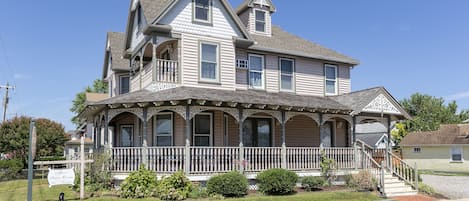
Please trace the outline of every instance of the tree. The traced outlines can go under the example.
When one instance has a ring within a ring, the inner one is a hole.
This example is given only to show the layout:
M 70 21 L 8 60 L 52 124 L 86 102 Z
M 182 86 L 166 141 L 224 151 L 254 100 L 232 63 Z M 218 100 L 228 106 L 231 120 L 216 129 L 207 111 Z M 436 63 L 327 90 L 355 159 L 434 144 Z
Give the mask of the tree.
M 76 125 L 79 126 L 80 122 L 79 123 L 78 115 L 83 111 L 86 106 L 85 104 L 86 100 L 86 93 L 108 93 L 108 84 L 102 80 L 100 79 L 96 79 L 91 87 L 89 86 L 85 88 L 82 92 L 78 93 L 73 101 L 73 104 L 71 109 L 69 110 L 75 114 L 71 121 Z
M 433 96 L 416 93 L 411 96 L 410 99 L 404 99 L 401 103 L 404 108 L 413 118 L 412 120 L 408 120 L 404 122 L 405 126 L 405 130 L 409 132 L 432 131 L 438 130 L 441 124 L 453 124 L 462 123 L 464 120 L 469 119 L 469 111 L 465 110 L 458 113 L 458 107 L 455 101 L 450 102 L 447 106 L 443 98 L 438 98 Z
M 393 139 L 395 144 L 400 144 L 401 141 L 408 133 L 405 127 L 407 126 L 403 123 L 397 123 L 396 122 L 395 127 L 391 132 L 392 139 Z
M 29 145 L 29 129 L 32 118 L 23 116 L 21 117 L 16 117 L 0 125 L 0 153 L 8 153 L 12 154 L 14 158 L 22 159 L 25 163 L 27 158 Z M 36 119 L 36 131 L 37 135 L 36 146 L 37 148 L 36 157 L 47 156 L 63 156 L 64 144 L 68 139 L 65 133 L 63 125 L 59 123 L 46 119 Z

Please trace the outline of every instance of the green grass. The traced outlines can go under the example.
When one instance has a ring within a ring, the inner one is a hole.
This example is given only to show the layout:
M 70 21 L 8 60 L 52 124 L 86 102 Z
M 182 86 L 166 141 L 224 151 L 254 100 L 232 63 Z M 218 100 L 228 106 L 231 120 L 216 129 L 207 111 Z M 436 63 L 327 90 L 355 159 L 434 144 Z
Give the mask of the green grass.
M 469 172 L 453 172 L 441 171 L 425 170 L 419 170 L 419 174 L 435 175 L 438 176 L 469 176 Z
M 321 192 L 303 193 L 287 196 L 271 196 L 253 195 L 245 198 L 233 199 L 224 199 L 230 201 L 281 201 L 285 200 L 292 201 L 320 201 L 324 200 L 329 201 L 369 201 L 380 200 L 374 193 L 361 193 L 342 191 L 338 191 L 336 192 Z M 66 200 L 79 200 L 79 194 L 73 191 L 67 186 L 54 186 L 50 189 L 48 186 L 47 180 L 35 180 L 33 184 L 33 201 L 53 201 L 58 200 L 59 193 L 64 191 Z M 0 201 L 22 201 L 26 200 L 27 192 L 27 180 L 15 180 L 17 181 L 0 182 Z M 86 199 L 92 201 L 105 201 L 109 200 L 122 201 L 154 201 L 156 198 L 148 199 L 124 199 L 108 196 L 93 198 Z M 207 199 L 199 201 L 212 201 L 215 199 Z
M 33 185 L 33 200 L 42 201 L 52 201 L 58 200 L 59 194 L 64 191 L 67 200 L 79 199 L 79 195 L 70 189 L 70 187 L 64 186 L 54 186 L 49 188 L 47 180 L 34 180 Z M 0 182 L 0 201 L 22 201 L 26 200 L 27 196 L 27 180 L 14 180 L 16 181 Z

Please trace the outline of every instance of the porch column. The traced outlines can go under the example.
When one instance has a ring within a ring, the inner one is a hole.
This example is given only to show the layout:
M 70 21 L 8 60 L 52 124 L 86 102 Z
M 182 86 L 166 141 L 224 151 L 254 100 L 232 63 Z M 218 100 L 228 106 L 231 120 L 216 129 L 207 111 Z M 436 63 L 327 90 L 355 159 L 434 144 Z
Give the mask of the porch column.
M 185 141 L 185 147 L 184 166 L 184 172 L 187 174 L 191 173 L 190 172 L 190 147 L 191 129 L 190 111 L 190 107 L 189 102 L 186 106 L 186 113 L 185 132 L 186 136 Z
M 356 116 L 353 116 L 352 125 L 352 144 L 355 144 L 356 140 L 357 142 L 356 137 Z
M 147 169 L 148 167 L 148 154 L 147 137 L 147 107 L 143 108 L 143 115 L 142 130 L 143 128 L 142 135 L 143 137 L 142 142 L 142 148 L 143 146 L 142 155 L 142 164 L 144 164 Z
M 239 128 L 239 169 L 242 174 L 244 171 L 244 147 L 243 140 L 244 142 L 243 135 L 243 125 L 244 121 L 243 114 L 243 109 L 241 108 L 239 108 L 239 123 L 238 121 Z
M 109 120 L 108 109 L 106 109 L 105 112 L 105 117 L 104 134 L 104 144 L 106 151 L 105 149 L 106 153 L 108 151 L 108 147 L 109 141 L 108 143 L 109 133 Z
M 153 68 L 152 78 L 153 82 L 156 82 L 157 80 L 157 63 L 156 58 L 157 60 L 156 51 L 157 37 L 154 35 L 152 38 L 152 45 L 153 43 L 152 52 L 152 70 Z
M 393 168 L 391 167 L 392 163 L 391 158 L 392 145 L 391 142 L 391 117 L 390 115 L 386 115 L 387 121 L 387 134 L 388 140 L 386 148 L 387 152 L 386 156 L 387 160 L 387 165 L 389 169 Z
M 285 111 L 281 111 L 281 134 L 282 148 L 281 155 L 282 161 L 281 166 L 283 169 L 287 169 L 287 161 L 286 138 L 286 132 L 285 123 L 286 125 Z
M 142 76 L 143 68 L 143 63 L 144 51 L 145 50 L 141 49 L 139 66 L 139 89 L 141 90 L 143 86 L 143 81 L 141 80 L 143 80 Z
M 324 141 L 323 143 L 324 138 L 323 125 L 323 115 L 321 112 L 319 115 L 319 123 L 320 139 L 320 148 L 323 148 L 324 146 Z

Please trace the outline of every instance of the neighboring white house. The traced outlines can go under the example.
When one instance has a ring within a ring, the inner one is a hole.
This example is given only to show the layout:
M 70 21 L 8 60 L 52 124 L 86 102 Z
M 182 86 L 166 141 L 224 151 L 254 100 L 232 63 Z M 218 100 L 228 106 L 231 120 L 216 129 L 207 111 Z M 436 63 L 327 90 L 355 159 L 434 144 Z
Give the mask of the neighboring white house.
M 469 124 L 461 124 L 457 125 L 441 125 L 439 131 L 428 132 L 410 133 L 401 141 L 400 145 L 402 148 L 402 155 L 404 160 L 410 164 L 417 163 L 418 168 L 421 169 L 444 171 L 469 172 L 469 164 L 466 160 L 469 156 Z

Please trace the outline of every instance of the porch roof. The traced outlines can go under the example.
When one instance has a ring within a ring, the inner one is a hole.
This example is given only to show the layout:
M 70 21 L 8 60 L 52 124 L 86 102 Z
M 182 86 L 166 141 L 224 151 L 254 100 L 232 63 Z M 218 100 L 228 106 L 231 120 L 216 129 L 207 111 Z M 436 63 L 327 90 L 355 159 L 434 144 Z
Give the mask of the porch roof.
M 356 115 L 362 113 L 373 113 L 390 114 L 395 115 L 403 119 L 411 119 L 411 116 L 404 110 L 400 104 L 384 87 L 374 87 L 376 88 L 371 88 L 353 92 L 351 93 L 332 97 L 330 98 L 352 109 L 355 116 Z
M 319 110 L 325 110 L 334 111 L 347 114 L 353 111 L 350 108 L 339 103 L 327 97 L 309 96 L 297 95 L 289 93 L 271 93 L 263 91 L 243 90 L 238 90 L 234 91 L 213 89 L 188 87 L 179 87 L 156 92 L 154 92 L 147 90 L 142 90 L 96 102 L 88 104 L 92 106 L 123 104 L 150 103 L 168 101 L 201 100 L 216 102 L 235 103 L 241 104 L 264 105 L 270 105 L 293 108 L 299 108 Z

